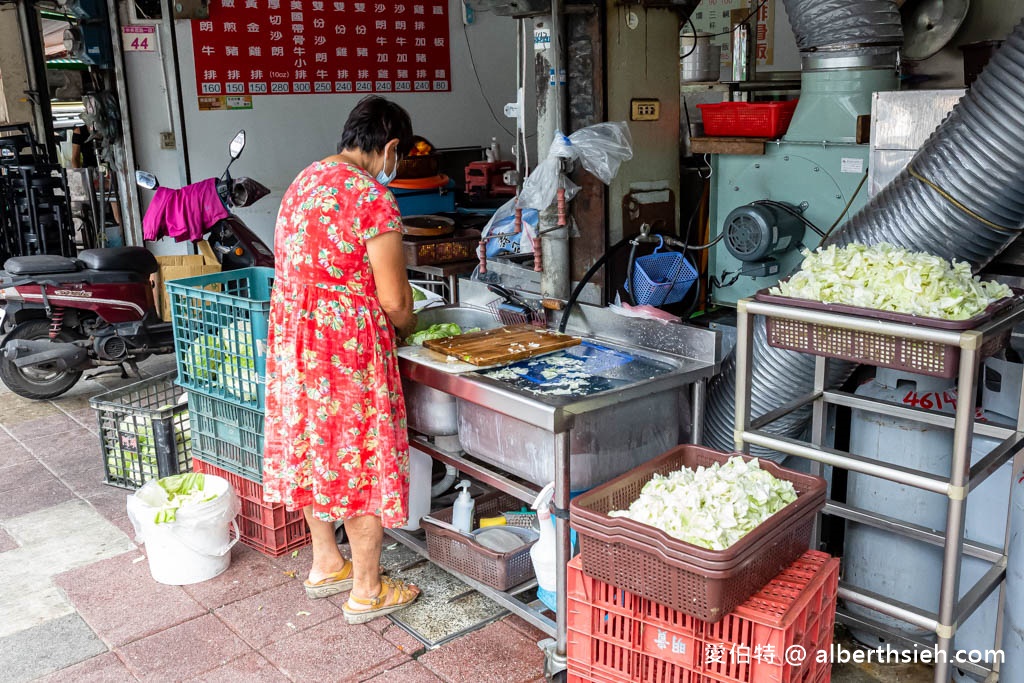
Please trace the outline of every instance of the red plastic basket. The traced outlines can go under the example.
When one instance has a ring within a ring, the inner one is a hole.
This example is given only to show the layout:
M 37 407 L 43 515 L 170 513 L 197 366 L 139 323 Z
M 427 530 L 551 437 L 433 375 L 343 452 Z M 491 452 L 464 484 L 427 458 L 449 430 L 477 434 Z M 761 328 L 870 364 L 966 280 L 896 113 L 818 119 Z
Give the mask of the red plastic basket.
M 831 664 L 817 661 L 816 652 L 831 650 L 840 561 L 818 551 L 808 551 L 719 623 L 710 624 L 583 574 L 579 556 L 568 565 L 568 680 L 613 683 L 823 683 L 830 681 Z M 808 656 L 800 663 L 786 660 L 791 648 L 801 648 Z
M 705 104 L 698 104 L 697 107 L 701 110 L 705 134 L 709 136 L 752 137 L 775 139 L 785 134 L 793 117 L 798 100 L 791 100 L 782 102 L 749 103 L 743 102 L 728 102 Z
M 241 501 L 241 510 L 237 518 L 242 543 L 268 556 L 277 557 L 310 544 L 310 537 L 302 511 L 287 511 L 283 504 L 270 504 L 263 501 L 263 486 L 197 458 L 193 458 L 193 471 L 221 476 L 230 483 Z

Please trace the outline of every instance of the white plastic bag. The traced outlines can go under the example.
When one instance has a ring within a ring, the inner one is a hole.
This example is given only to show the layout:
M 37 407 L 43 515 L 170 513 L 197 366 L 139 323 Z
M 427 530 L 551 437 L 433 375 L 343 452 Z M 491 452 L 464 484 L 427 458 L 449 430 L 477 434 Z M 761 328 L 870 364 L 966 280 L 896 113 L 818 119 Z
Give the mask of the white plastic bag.
M 559 189 L 564 189 L 566 201 L 571 200 L 581 188 L 560 173 L 560 158 L 581 164 L 583 168 L 606 184 L 610 183 L 617 173 L 622 162 L 633 157 L 630 131 L 626 122 L 605 122 L 581 129 L 567 136 L 557 131 L 546 157 L 525 180 L 518 199 L 518 207 L 525 209 L 545 210 L 554 202 Z M 495 225 L 514 215 L 517 201 L 514 197 L 499 208 L 484 229 L 483 235 L 487 236 Z M 530 228 L 524 225 L 524 241 Z

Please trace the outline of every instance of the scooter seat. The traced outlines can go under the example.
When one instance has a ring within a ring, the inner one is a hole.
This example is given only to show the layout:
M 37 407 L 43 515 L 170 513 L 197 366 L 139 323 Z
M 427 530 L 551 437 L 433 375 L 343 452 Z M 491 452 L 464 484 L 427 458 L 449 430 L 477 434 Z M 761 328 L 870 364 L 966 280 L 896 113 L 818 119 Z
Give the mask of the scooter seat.
M 129 271 L 148 275 L 159 271 L 159 266 L 153 254 L 143 247 L 121 247 L 119 248 L 109 248 L 85 250 L 79 254 L 79 258 L 87 268 L 100 271 Z
M 10 257 L 4 264 L 4 270 L 10 275 L 39 275 L 53 273 L 69 273 L 81 270 L 83 264 L 75 259 L 54 255 L 35 255 L 29 256 Z

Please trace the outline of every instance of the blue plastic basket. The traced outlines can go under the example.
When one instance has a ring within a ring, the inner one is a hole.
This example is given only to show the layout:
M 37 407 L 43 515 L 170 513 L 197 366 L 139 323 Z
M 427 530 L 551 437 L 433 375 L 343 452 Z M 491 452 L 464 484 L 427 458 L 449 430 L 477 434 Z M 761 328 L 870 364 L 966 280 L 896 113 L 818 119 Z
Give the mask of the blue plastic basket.
M 207 394 L 249 409 L 260 411 L 264 410 L 265 390 L 266 354 L 271 291 L 273 286 L 274 270 L 270 268 L 249 268 L 175 280 L 166 283 L 170 301 L 179 384 L 189 390 Z
M 659 306 L 676 303 L 682 300 L 698 277 L 698 273 L 682 253 L 672 251 L 660 252 L 664 244 L 662 240 L 652 254 L 636 258 L 631 283 L 626 283 L 627 290 L 632 294 L 638 305 L 648 305 Z

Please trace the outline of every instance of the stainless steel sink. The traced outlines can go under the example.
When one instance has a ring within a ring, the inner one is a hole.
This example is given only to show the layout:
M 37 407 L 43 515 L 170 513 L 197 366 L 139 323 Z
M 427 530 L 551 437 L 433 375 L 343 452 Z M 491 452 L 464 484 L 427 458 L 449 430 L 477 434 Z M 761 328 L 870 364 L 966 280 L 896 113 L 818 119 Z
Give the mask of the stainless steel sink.
M 628 350 L 635 358 L 653 361 L 662 367 L 660 375 L 636 381 L 622 383 L 617 387 L 597 393 L 561 394 L 532 390 L 522 381 L 494 379 L 481 372 L 481 381 L 498 383 L 504 389 L 541 402 L 566 406 L 591 401 L 599 404 L 592 409 L 578 412 L 570 431 L 569 452 L 571 462 L 570 491 L 583 491 L 605 482 L 665 452 L 679 443 L 680 391 L 678 387 L 659 387 L 652 382 L 679 369 L 679 364 L 670 358 Z M 458 399 L 458 431 L 460 444 L 467 453 L 540 486 L 555 480 L 554 440 L 550 431 L 519 419 L 513 410 L 504 413 L 468 400 Z M 618 393 L 641 385 L 650 385 L 650 391 L 623 401 L 612 398 Z M 623 352 L 627 348 L 605 342 L 601 345 Z
M 403 390 L 405 398 L 409 429 L 431 436 L 452 436 L 458 433 L 457 400 L 449 394 L 403 378 Z M 456 323 L 463 329 L 478 327 L 482 329 L 492 329 L 501 325 L 490 311 L 477 308 L 447 306 L 423 310 L 418 315 L 417 332 L 439 323 Z
M 662 364 L 667 370 L 646 379 L 624 381 L 588 394 L 542 395 L 523 386 L 478 372 L 453 374 L 407 358 L 399 360 L 406 388 L 410 428 L 432 436 L 458 435 L 462 448 L 478 460 L 497 465 L 500 469 L 541 485 L 557 478 L 562 454 L 568 455 L 568 488 L 577 491 L 595 486 L 675 446 L 679 442 L 681 409 L 687 402 L 682 392 L 704 386 L 700 382 L 715 373 L 720 357 L 719 334 L 699 328 L 626 318 L 603 309 L 584 307 L 571 319 L 568 333 Z M 423 312 L 419 324 L 424 327 L 437 322 L 455 322 L 461 326 L 491 328 L 499 325 L 484 307 L 494 296 L 480 285 L 477 293 L 460 288 L 461 300 L 478 305 L 435 309 Z M 693 426 L 702 424 L 703 397 L 691 404 Z

